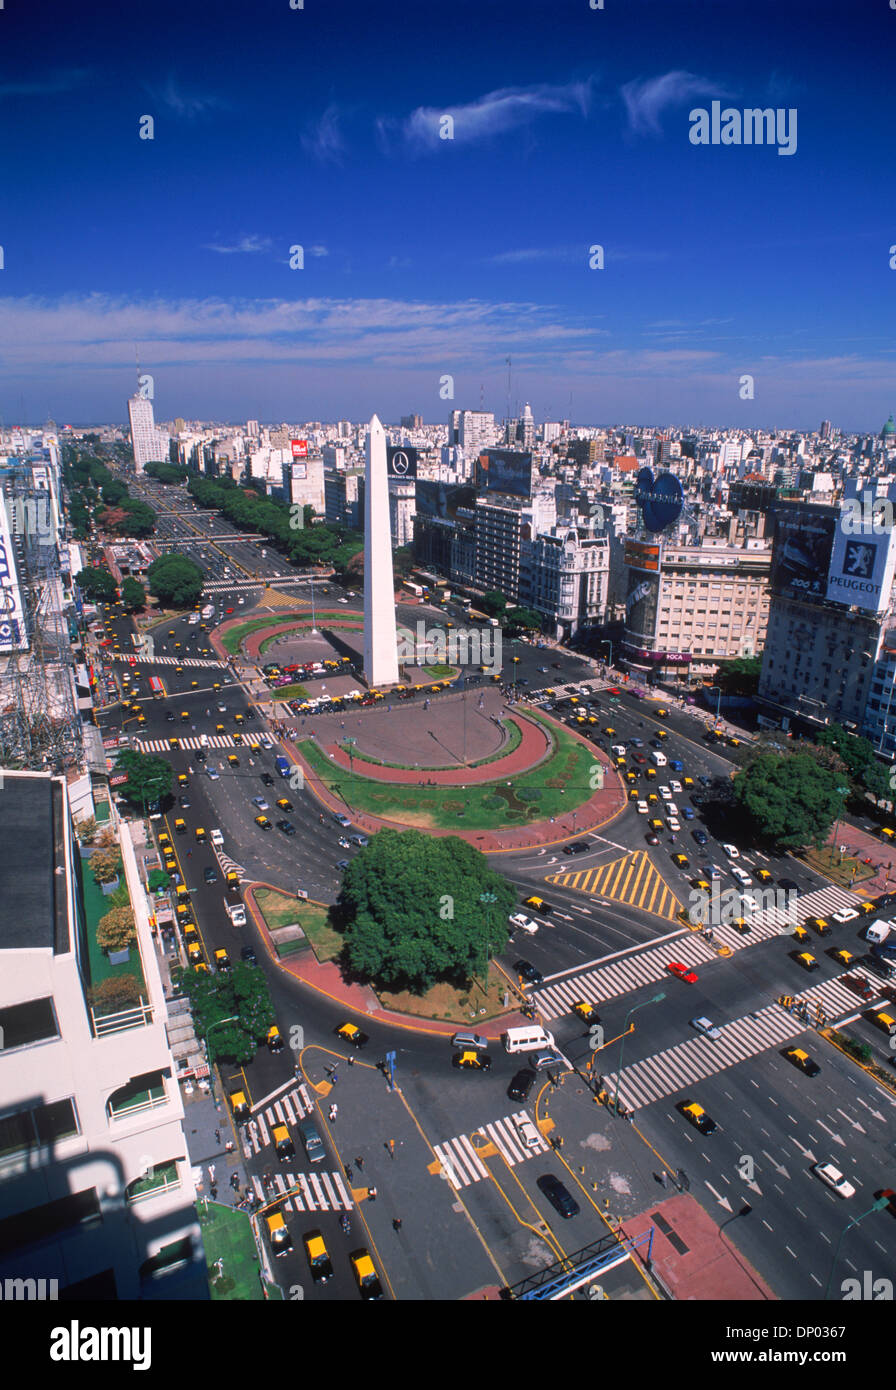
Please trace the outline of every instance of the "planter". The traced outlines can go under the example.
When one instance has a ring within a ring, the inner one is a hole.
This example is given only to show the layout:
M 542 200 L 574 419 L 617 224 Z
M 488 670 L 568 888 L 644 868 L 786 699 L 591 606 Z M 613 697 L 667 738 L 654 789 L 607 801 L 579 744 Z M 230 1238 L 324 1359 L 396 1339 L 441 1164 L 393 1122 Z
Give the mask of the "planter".
M 101 889 L 102 893 L 107 896 L 117 891 L 120 883 L 120 878 L 117 874 L 115 878 L 107 883 L 103 883 L 98 885 Z
M 109 964 L 114 966 L 126 963 L 130 960 L 130 948 L 126 947 L 119 950 L 107 952 L 107 957 Z

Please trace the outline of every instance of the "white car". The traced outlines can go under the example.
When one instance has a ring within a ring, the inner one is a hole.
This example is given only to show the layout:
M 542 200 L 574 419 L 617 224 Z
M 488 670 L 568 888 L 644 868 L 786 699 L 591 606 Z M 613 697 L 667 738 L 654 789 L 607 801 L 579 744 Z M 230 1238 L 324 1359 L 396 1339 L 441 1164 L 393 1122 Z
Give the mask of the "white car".
M 676 795 L 681 794 L 683 789 L 681 782 L 674 780 L 670 782 L 671 791 Z
M 667 818 L 678 818 L 679 812 L 677 806 L 674 802 L 670 801 L 665 804 L 664 811 Z
M 667 820 L 667 829 L 673 833 L 678 833 L 681 829 L 681 824 L 675 817 L 669 817 Z
M 734 860 L 738 859 L 740 857 L 738 848 L 731 844 L 722 843 L 721 848 L 728 858 Z
M 509 922 L 515 929 L 520 930 L 528 934 L 533 935 L 538 931 L 538 923 L 527 917 L 522 913 L 514 913 L 509 918 Z
M 659 796 L 665 801 L 672 801 L 672 793 L 670 789 L 667 785 L 660 785 L 658 788 Z
M 814 1164 L 813 1171 L 820 1180 L 834 1191 L 842 1198 L 848 1198 L 855 1195 L 855 1187 L 848 1182 L 843 1174 L 832 1163 L 820 1164 Z
M 517 1134 L 524 1147 L 528 1149 L 542 1148 L 542 1141 L 534 1124 L 526 1115 L 515 1117 L 514 1122 Z
M 649 806 L 647 800 L 637 800 L 637 811 L 641 814 L 648 814 L 649 810 Z
M 625 756 L 626 752 L 625 745 L 619 744 L 621 745 L 614 745 L 611 750 L 615 755 L 620 756 Z
M 842 924 L 858 918 L 859 914 L 856 909 L 847 908 L 831 914 L 832 920 Z
M 742 887 L 752 887 L 753 881 L 749 874 L 737 865 L 732 865 L 730 869 L 731 874 Z
M 212 765 L 208 765 L 207 770 L 207 774 L 210 780 L 215 781 L 219 780 L 219 774 L 216 768 Z
M 717 1040 L 722 1036 L 721 1031 L 717 1026 L 713 1025 L 710 1019 L 704 1016 L 690 1020 L 690 1026 L 703 1036 L 713 1040 Z

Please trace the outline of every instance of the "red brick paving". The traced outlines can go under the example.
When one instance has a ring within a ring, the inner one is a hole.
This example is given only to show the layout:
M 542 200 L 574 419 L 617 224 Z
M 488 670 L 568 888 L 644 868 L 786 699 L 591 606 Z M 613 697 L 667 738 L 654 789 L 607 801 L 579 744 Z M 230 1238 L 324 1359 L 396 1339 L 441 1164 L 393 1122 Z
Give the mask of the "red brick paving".
M 447 786 L 467 786 L 493 782 L 499 778 L 528 771 L 549 755 L 551 747 L 549 739 L 539 725 L 507 709 L 504 717 L 520 730 L 521 740 L 518 746 L 503 758 L 475 767 L 460 767 L 440 770 L 429 768 L 416 769 L 388 767 L 358 759 L 350 759 L 345 749 L 336 743 L 321 744 L 323 751 L 330 757 L 332 762 L 348 771 L 353 763 L 358 775 L 377 781 L 423 785 L 433 782 Z M 440 707 L 445 700 L 444 695 L 439 701 Z
M 836 843 L 845 845 L 849 856 L 862 861 L 869 857 L 875 870 L 873 877 L 860 880 L 854 886 L 854 892 L 869 897 L 893 890 L 896 883 L 896 848 L 888 845 L 870 834 L 842 821 L 837 831 Z M 834 845 L 833 829 L 827 841 L 828 848 Z
M 777 1301 L 777 1296 L 741 1253 L 737 1252 L 722 1226 L 727 1222 L 736 1224 L 726 1213 L 720 1226 L 689 1194 L 679 1194 L 656 1203 L 637 1216 L 626 1220 L 620 1229 L 623 1236 L 634 1237 L 654 1225 L 654 1236 L 651 1255 L 656 1274 L 676 1301 Z M 672 1232 L 687 1249 L 680 1252 L 656 1222 L 656 1212 L 672 1228 Z M 639 1247 L 635 1256 L 643 1262 L 647 1257 L 647 1243 Z M 746 1215 L 738 1220 L 757 1219 Z

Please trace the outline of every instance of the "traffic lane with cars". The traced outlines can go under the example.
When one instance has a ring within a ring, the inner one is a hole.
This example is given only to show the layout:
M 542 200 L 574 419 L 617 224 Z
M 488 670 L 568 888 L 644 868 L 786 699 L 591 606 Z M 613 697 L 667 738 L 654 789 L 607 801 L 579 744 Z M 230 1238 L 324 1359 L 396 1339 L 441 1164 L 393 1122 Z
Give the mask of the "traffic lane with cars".
M 690 1180 L 690 1192 L 719 1223 L 749 1204 L 751 1213 L 726 1225 L 725 1232 L 782 1298 L 822 1299 L 830 1275 L 835 1246 L 850 1218 L 869 1211 L 876 1191 L 892 1184 L 891 1134 L 894 1102 L 836 1051 L 810 1036 L 805 1049 L 822 1065 L 818 1077 L 807 1078 L 775 1050 L 699 1082 L 636 1113 L 636 1123 L 674 1171 L 682 1167 Z M 896 1226 L 891 1212 L 876 1212 L 848 1232 L 835 1273 L 834 1297 L 840 1297 L 840 1281 L 867 1267 L 885 1274 L 896 1254 Z M 815 1163 L 833 1162 L 857 1191 L 845 1200 L 824 1186 L 811 1169 Z M 684 1099 L 696 1101 L 718 1126 L 713 1134 L 701 1135 L 674 1106 Z

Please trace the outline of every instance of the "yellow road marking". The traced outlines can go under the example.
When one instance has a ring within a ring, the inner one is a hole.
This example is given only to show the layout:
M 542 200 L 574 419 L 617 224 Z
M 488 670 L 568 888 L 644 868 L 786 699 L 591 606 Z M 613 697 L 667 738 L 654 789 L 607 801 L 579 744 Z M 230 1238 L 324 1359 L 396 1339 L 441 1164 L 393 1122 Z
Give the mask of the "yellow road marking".
M 665 920 L 674 920 L 683 906 L 644 850 L 638 850 L 603 865 L 584 870 L 553 874 L 545 881 L 593 896 L 603 897 L 638 907 Z

